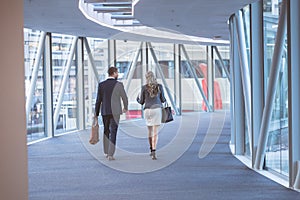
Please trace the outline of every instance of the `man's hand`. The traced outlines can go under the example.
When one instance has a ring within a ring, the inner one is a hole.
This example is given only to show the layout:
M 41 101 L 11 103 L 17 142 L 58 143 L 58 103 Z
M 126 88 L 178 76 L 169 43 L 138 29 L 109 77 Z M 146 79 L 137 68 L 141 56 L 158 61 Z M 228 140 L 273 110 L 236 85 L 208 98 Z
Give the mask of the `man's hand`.
M 126 113 L 128 110 L 124 108 L 123 109 L 123 113 Z

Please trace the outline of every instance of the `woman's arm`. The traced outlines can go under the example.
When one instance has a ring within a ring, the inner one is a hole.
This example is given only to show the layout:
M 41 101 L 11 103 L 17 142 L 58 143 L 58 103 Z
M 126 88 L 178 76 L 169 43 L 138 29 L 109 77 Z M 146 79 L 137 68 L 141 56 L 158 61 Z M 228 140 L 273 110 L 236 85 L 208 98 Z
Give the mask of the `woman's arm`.
M 160 94 L 160 99 L 162 103 L 166 102 L 165 95 L 164 97 L 164 92 L 163 88 L 161 84 L 159 84 Z
M 136 101 L 142 105 L 145 103 L 145 87 L 143 86 L 141 90 L 140 96 L 138 96 L 136 100 L 138 100 Z

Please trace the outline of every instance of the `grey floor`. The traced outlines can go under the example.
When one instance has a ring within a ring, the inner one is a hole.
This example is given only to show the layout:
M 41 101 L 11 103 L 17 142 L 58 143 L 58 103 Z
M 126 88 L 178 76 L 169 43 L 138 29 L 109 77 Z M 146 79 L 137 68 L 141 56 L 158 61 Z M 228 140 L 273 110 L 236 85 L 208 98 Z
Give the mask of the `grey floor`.
M 89 130 L 68 134 L 28 146 L 29 178 L 29 199 L 46 200 L 103 200 L 125 200 L 188 199 L 216 200 L 221 199 L 235 200 L 258 199 L 283 200 L 300 199 L 300 193 L 294 191 L 284 187 L 249 169 L 232 155 L 229 148 L 230 130 L 230 118 L 229 113 L 185 113 L 180 117 L 175 117 L 174 121 L 160 127 L 157 151 L 158 160 L 151 160 L 148 150 L 147 131 L 143 120 L 136 120 L 120 124 L 117 141 L 116 161 L 107 161 L 102 152 L 102 134 L 100 134 L 101 141 L 96 145 L 89 145 Z

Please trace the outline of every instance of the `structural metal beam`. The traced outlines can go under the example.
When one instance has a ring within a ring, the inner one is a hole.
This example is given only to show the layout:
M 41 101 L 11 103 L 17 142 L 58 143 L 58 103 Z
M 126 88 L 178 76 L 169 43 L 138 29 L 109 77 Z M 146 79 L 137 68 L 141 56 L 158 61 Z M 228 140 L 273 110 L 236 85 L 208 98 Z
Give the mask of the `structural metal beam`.
M 251 41 L 251 53 L 252 75 L 252 123 L 253 131 L 252 136 L 253 140 L 252 147 L 253 151 L 252 158 L 252 167 L 254 167 L 254 162 L 255 160 L 258 141 L 261 123 L 264 104 L 264 76 L 263 78 L 264 72 L 264 52 L 263 29 L 263 1 L 257 1 L 251 5 L 251 28 L 252 26 L 251 33 L 252 38 Z M 254 107 L 255 104 L 255 109 Z
M 239 59 L 238 42 L 237 36 L 236 21 L 233 16 L 232 23 L 232 42 L 231 42 L 233 46 L 232 59 L 233 68 L 232 72 L 234 85 L 233 86 L 234 98 L 233 96 L 234 102 L 234 124 L 235 124 L 234 128 L 234 132 L 235 152 L 236 155 L 244 155 L 245 151 L 245 133 L 244 135 L 245 129 L 245 109 L 243 93 L 242 82 L 242 78 L 241 73 L 242 75 L 240 64 L 241 60 Z
M 234 87 L 235 89 L 235 85 L 234 72 L 235 74 L 234 67 L 234 49 L 235 51 L 234 44 L 235 42 L 234 37 L 235 39 L 234 32 L 234 27 L 235 27 L 233 18 L 232 16 L 229 20 L 230 39 L 231 43 L 230 41 L 230 69 L 231 73 L 230 74 L 231 78 L 230 91 L 230 99 L 231 107 L 230 105 L 231 117 L 231 137 L 230 144 L 235 145 L 236 141 L 235 132 L 236 123 L 235 118 L 235 92 Z
M 230 73 L 229 74 L 228 70 L 224 64 L 224 62 L 220 53 L 217 47 L 215 46 L 213 46 L 214 49 L 220 61 L 221 65 L 225 72 L 227 77 L 228 81 L 231 82 Z
M 52 37 L 51 33 L 47 33 L 46 36 L 45 40 L 44 61 L 44 75 L 43 79 L 44 83 L 44 114 L 45 126 L 44 130 L 48 137 L 53 137 L 54 135 L 53 110 L 53 90 L 52 83 L 53 81 L 52 76 L 53 72 L 52 57 Z
M 132 78 L 134 74 L 137 64 L 137 62 L 142 50 L 143 42 L 141 42 L 139 48 L 136 52 L 134 57 L 133 62 L 131 62 L 130 68 L 128 70 L 126 79 L 127 79 L 125 87 L 125 91 L 128 92 Z
M 248 59 L 246 49 L 245 33 L 244 32 L 243 20 L 241 11 L 238 11 L 235 16 L 237 33 L 238 45 L 240 61 L 241 72 L 242 80 L 243 92 L 244 94 L 245 110 L 247 118 L 248 130 L 248 138 L 250 146 L 250 154 L 252 154 L 252 136 L 251 107 L 251 89 L 250 74 L 249 70 Z
M 207 99 L 210 105 L 212 111 L 214 111 L 215 107 L 215 104 L 214 87 L 215 69 L 213 59 L 214 61 L 214 57 L 213 50 L 212 46 L 206 46 L 206 51 L 207 69 L 206 79 L 207 83 Z
M 117 61 L 116 56 L 116 40 L 108 40 L 108 67 L 112 66 L 116 66 L 116 59 Z
M 84 108 L 85 108 L 85 104 L 84 91 L 85 93 L 84 86 L 84 49 L 83 51 L 84 41 L 83 43 L 84 38 L 82 37 L 81 36 L 78 40 L 77 47 L 77 52 L 76 56 L 77 64 L 77 71 L 76 75 L 77 75 L 76 87 L 77 103 L 76 101 L 77 112 L 77 116 L 78 116 L 76 121 L 77 123 L 77 127 L 79 130 L 83 130 L 85 127 L 85 120 L 86 118 Z
M 88 43 L 87 38 L 84 38 L 84 42 L 85 46 L 88 56 L 88 57 L 90 61 L 93 72 L 97 81 L 99 82 L 101 80 L 99 80 L 100 78 L 96 68 L 95 64 L 91 51 L 90 47 Z
M 174 58 L 173 57 L 174 63 L 174 89 L 175 93 L 174 97 L 175 101 L 181 116 L 182 110 L 182 102 L 181 79 L 181 70 L 180 72 L 181 66 L 180 68 L 181 62 L 181 56 L 180 45 L 178 44 L 174 44 L 174 48 L 173 52 Z

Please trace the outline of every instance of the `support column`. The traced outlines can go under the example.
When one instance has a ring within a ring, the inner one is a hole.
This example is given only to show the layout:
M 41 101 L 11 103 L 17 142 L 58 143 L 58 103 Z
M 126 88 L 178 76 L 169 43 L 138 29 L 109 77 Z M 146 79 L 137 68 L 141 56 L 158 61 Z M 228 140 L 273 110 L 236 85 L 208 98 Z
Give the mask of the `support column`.
M 85 127 L 85 111 L 84 113 L 85 105 L 85 100 L 84 95 L 85 97 L 84 90 L 84 52 L 83 48 L 84 42 L 84 38 L 80 37 L 77 42 L 77 50 L 76 55 L 77 65 L 76 74 L 77 79 L 76 83 L 77 87 L 76 88 L 77 100 L 76 104 L 77 112 L 77 127 L 79 130 L 83 130 Z
M 235 41 L 234 30 L 235 25 L 234 24 L 234 17 L 230 17 L 229 21 L 230 39 L 230 78 L 231 82 L 230 87 L 230 99 L 231 121 L 231 137 L 230 144 L 235 145 L 236 141 L 235 134 L 236 136 L 235 130 L 236 126 L 235 119 L 235 91 L 234 87 L 235 85 L 234 72 L 235 74 L 234 65 L 234 45 Z
M 144 72 L 148 72 L 149 70 L 149 46 L 147 42 L 145 43 L 144 60 L 143 65 L 145 70 L 144 71 Z
M 238 46 L 237 33 L 238 35 L 236 28 L 236 22 L 237 21 L 233 20 L 233 53 L 233 68 L 234 75 L 233 73 L 234 87 L 234 108 L 236 112 L 234 113 L 235 129 L 235 154 L 238 155 L 244 155 L 245 151 L 245 109 L 243 92 L 242 81 L 242 74 L 240 65 L 241 65 L 239 57 Z
M 28 200 L 28 167 L 26 137 L 26 122 L 25 99 L 25 90 L 24 86 L 25 80 L 24 59 L 23 22 L 24 18 L 23 11 L 23 0 L 17 0 L 13 1 L 7 0 L 3 0 L 0 7 L 1 17 L 0 21 L 1 31 L 0 43 L 2 47 L 0 50 L 1 70 L 0 77 L 0 86 L 1 96 L 0 113 L 1 117 L 0 128 L 0 156 L 1 160 L 0 165 L 0 185 L 1 190 L 0 195 L 0 199 L 11 200 Z
M 251 105 L 252 111 L 252 128 L 253 132 L 252 137 L 252 142 L 253 140 L 252 147 L 253 151 L 252 156 L 252 167 L 254 167 L 254 163 L 255 159 L 258 142 L 259 135 L 261 123 L 264 104 L 264 50 L 263 27 L 263 1 L 261 0 L 251 5 L 251 28 L 252 26 L 251 33 L 252 38 L 251 41 L 251 53 L 252 75 L 252 107 Z
M 181 56 L 180 45 L 178 44 L 174 44 L 174 86 L 175 98 L 174 98 L 176 106 L 178 107 L 178 110 L 181 116 L 182 112 L 182 101 L 181 96 L 182 98 L 181 87 L 181 73 L 180 69 L 181 63 Z
M 46 36 L 45 40 L 44 59 L 44 87 L 44 105 L 45 115 L 44 119 L 45 123 L 45 130 L 44 130 L 48 137 L 54 137 L 53 108 L 53 101 L 52 72 L 52 38 L 51 33 L 47 33 Z
M 142 47 L 142 52 L 141 56 L 142 60 L 141 63 L 142 61 L 142 67 L 140 71 L 141 71 L 141 85 L 145 84 L 145 75 L 148 70 L 149 57 L 148 56 L 148 45 L 146 41 L 143 49 Z
M 245 107 L 245 112 L 247 119 L 247 135 L 249 142 L 250 150 L 250 154 L 252 154 L 252 125 L 251 118 L 252 120 L 251 109 L 251 86 L 250 77 L 251 75 L 249 71 L 248 58 L 246 50 L 246 45 L 244 29 L 243 20 L 242 16 L 241 11 L 239 11 L 235 14 L 236 24 L 237 34 L 238 46 L 240 62 L 241 73 L 243 90 Z
M 299 55 L 300 47 L 300 35 L 299 37 L 300 29 L 300 15 L 299 11 L 300 7 L 300 0 L 290 0 L 289 3 L 290 5 L 288 6 L 289 12 L 288 29 L 288 33 L 290 33 L 288 37 L 289 54 L 290 56 L 288 67 L 289 79 L 289 122 L 289 149 L 290 155 L 289 168 L 290 186 L 300 190 L 300 126 L 299 122 L 300 116 L 300 93 L 299 89 L 300 85 L 300 67 L 300 59 Z
M 116 41 L 114 40 L 108 40 L 108 66 L 106 67 L 115 66 L 116 66 Z
M 215 77 L 214 62 L 213 50 L 212 46 L 207 46 L 207 81 L 207 91 L 208 101 L 210 105 L 210 110 L 208 111 L 214 111 L 214 106 L 215 108 L 214 101 L 214 75 Z

